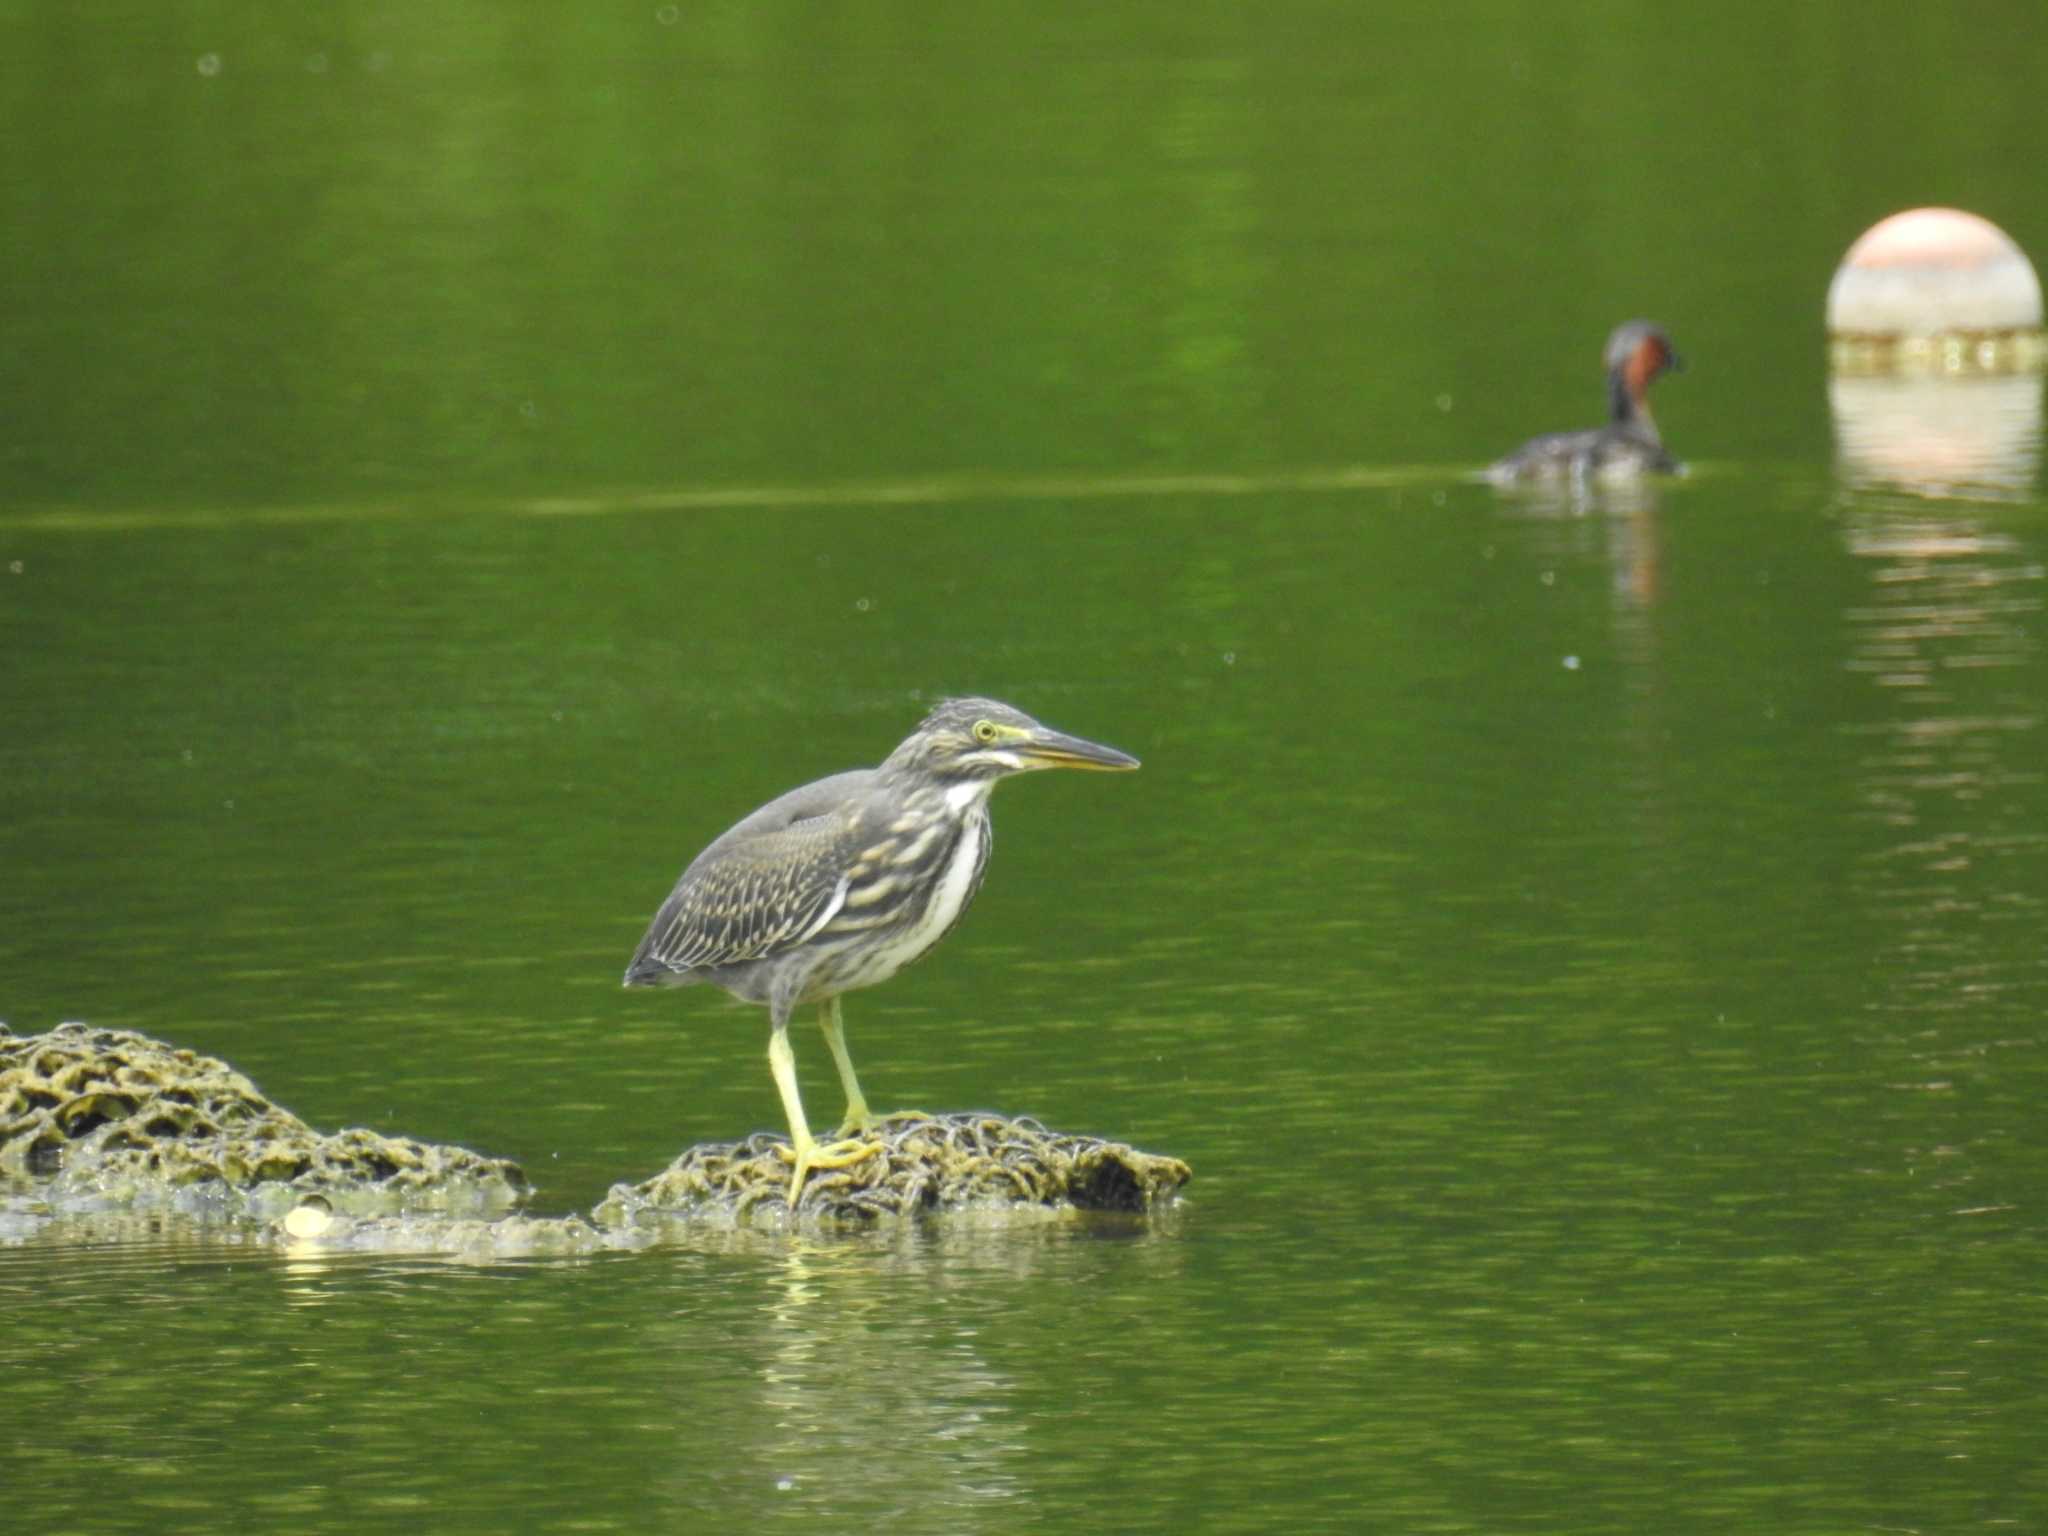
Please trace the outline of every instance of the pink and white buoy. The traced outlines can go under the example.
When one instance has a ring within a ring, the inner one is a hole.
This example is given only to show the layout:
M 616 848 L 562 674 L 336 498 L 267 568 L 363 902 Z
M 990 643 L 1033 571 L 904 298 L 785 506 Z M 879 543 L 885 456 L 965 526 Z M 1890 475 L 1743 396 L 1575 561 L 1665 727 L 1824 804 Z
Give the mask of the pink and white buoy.
M 1950 208 L 1920 208 L 1892 215 L 1870 228 L 1851 247 L 1833 276 L 1827 299 L 1827 324 L 1835 366 L 2000 371 L 2037 365 L 2042 359 L 2042 291 L 2036 272 L 2021 248 L 1995 224 L 1974 214 Z
M 1870 228 L 1851 247 L 1830 282 L 1826 308 L 1831 370 L 1829 389 L 1841 474 L 1853 485 L 1883 485 L 1939 496 L 2026 495 L 2035 481 L 2041 442 L 2041 371 L 2048 360 L 2040 282 L 2022 249 L 1996 225 L 1973 214 L 1949 208 L 1920 208 L 1893 215 Z

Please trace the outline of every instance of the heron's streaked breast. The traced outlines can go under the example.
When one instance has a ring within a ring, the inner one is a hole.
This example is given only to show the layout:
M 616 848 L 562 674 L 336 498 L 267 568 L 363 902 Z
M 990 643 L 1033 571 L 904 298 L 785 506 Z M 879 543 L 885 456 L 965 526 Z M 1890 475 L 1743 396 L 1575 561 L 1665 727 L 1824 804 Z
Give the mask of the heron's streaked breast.
M 972 813 L 959 822 L 944 822 L 913 843 L 933 867 L 928 878 L 923 869 L 906 869 L 902 853 L 892 860 L 890 870 L 870 877 L 873 884 L 850 891 L 842 909 L 818 936 L 826 942 L 861 935 L 865 938 L 823 964 L 813 990 L 845 991 L 882 982 L 935 945 L 958 919 L 977 888 L 991 841 L 987 815 Z M 868 889 L 887 888 L 871 898 Z
M 886 861 L 891 868 L 919 870 L 927 863 L 937 845 L 952 838 L 956 834 L 959 823 L 951 821 L 935 821 L 915 836 L 908 844 L 892 853 Z
M 891 874 L 869 879 L 847 897 L 845 905 L 858 909 L 872 906 L 897 894 L 905 882 L 901 877 Z

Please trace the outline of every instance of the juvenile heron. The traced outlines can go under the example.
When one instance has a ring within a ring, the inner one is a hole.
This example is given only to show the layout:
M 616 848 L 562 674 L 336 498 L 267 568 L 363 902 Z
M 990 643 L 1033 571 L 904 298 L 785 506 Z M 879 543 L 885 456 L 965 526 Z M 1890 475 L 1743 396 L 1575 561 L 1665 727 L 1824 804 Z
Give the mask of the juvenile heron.
M 1135 770 L 1138 760 L 1118 750 L 1051 730 L 1009 705 L 978 697 L 940 702 L 879 767 L 835 774 L 788 792 L 737 823 L 692 860 L 657 913 L 624 974 L 624 984 L 675 986 L 706 980 L 771 1011 L 770 1065 L 790 1128 L 795 1167 L 787 1198 L 794 1207 L 809 1171 L 847 1166 L 879 1151 L 877 1143 L 846 1136 L 875 1126 L 845 1047 L 838 998 L 845 992 L 883 982 L 935 945 L 959 918 L 980 885 L 993 838 L 986 804 L 998 779 L 1042 768 Z M 820 1022 L 848 1100 L 839 1140 L 822 1145 L 813 1138 L 803 1111 L 786 1029 L 795 1007 L 818 1002 Z

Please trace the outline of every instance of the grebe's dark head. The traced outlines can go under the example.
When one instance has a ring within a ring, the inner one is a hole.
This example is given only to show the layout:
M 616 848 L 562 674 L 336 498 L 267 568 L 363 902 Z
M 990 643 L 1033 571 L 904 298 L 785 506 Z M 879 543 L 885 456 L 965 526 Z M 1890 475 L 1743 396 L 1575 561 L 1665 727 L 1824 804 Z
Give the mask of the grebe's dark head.
M 1650 383 L 1664 371 L 1683 371 L 1683 362 L 1662 328 L 1647 320 L 1634 320 L 1617 327 L 1609 337 L 1603 357 L 1608 379 L 1612 420 L 1622 423 L 1649 418 L 1647 395 Z

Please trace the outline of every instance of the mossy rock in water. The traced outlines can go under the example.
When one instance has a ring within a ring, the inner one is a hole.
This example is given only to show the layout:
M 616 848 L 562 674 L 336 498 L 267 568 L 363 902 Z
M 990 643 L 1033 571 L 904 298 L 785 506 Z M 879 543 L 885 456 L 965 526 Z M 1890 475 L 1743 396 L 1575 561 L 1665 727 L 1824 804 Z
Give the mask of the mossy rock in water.
M 529 1192 L 516 1163 L 358 1128 L 324 1136 L 263 1096 L 250 1079 L 218 1060 L 132 1032 L 69 1023 L 38 1036 L 17 1036 L 0 1023 L 0 1244 L 46 1230 L 102 1230 L 94 1222 L 181 1219 L 200 1225 L 254 1218 L 281 1241 L 379 1250 L 489 1254 L 576 1253 L 645 1245 L 692 1233 L 813 1225 L 867 1226 L 891 1218 L 1151 1212 L 1170 1203 L 1191 1174 L 1186 1164 L 1106 1140 L 1051 1131 L 1034 1121 L 984 1113 L 890 1116 L 869 1135 L 876 1155 L 808 1178 L 796 1212 L 786 1205 L 791 1166 L 786 1139 L 770 1134 L 691 1148 L 663 1173 L 636 1186 L 618 1185 L 588 1218 L 506 1216 Z
M 864 1136 L 878 1143 L 877 1154 L 845 1167 L 815 1172 L 805 1181 L 794 1219 L 865 1225 L 885 1218 L 967 1210 L 1147 1212 L 1170 1202 L 1192 1174 L 1186 1163 L 1097 1138 L 1051 1131 L 1033 1119 L 974 1113 L 891 1115 Z M 592 1215 L 601 1226 L 621 1226 L 668 1217 L 725 1219 L 737 1223 L 790 1220 L 787 1198 L 792 1166 L 787 1139 L 765 1131 L 738 1142 L 689 1147 L 666 1171 L 636 1186 L 618 1185 Z
M 365 1214 L 403 1210 L 499 1212 L 525 1198 L 528 1182 L 515 1162 L 356 1128 L 324 1135 L 264 1097 L 250 1079 L 218 1060 L 133 1032 L 66 1023 L 40 1036 L 17 1036 L 0 1023 L 0 1179 L 46 1181 L 58 1193 L 136 1204 L 157 1203 L 175 1192 L 204 1187 L 253 1192 L 272 1186 L 285 1202 L 317 1193 L 336 1209 Z M 260 1215 L 276 1200 L 247 1202 Z

